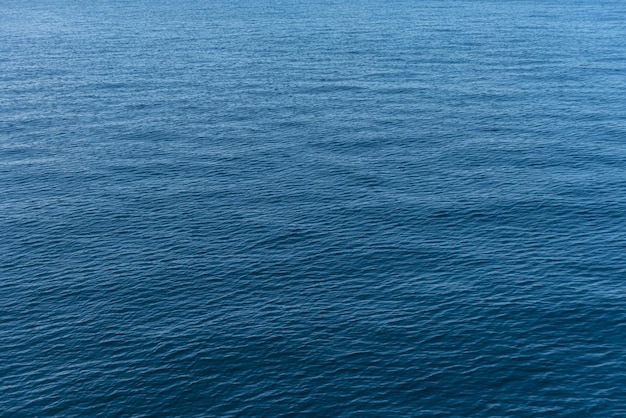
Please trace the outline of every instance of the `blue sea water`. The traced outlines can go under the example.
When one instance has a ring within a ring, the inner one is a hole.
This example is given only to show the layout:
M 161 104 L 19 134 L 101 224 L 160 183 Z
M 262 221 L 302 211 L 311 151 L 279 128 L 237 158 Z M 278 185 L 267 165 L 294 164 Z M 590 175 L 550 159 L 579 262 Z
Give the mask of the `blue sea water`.
M 619 0 L 329 0 L 51 1 L 2 0 L 0 10 L 0 416 L 300 416 L 359 417 L 626 416 L 626 2 Z

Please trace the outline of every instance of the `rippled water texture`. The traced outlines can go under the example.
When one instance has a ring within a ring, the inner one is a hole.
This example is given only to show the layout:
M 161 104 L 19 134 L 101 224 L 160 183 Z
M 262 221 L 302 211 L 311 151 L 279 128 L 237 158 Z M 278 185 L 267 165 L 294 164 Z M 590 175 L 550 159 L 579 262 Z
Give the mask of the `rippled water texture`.
M 56 0 L 42 2 L 2 0 L 0 16 L 0 416 L 318 416 L 323 417 L 412 416 L 626 416 L 626 1 L 369 0 L 113 1 Z

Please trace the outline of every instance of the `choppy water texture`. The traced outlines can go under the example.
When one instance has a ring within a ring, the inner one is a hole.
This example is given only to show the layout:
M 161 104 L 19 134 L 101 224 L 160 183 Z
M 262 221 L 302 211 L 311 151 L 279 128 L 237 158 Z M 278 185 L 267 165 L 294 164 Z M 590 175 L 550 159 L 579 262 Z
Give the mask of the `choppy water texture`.
M 626 416 L 626 1 L 369 0 L 307 1 L 24 1 L 2 0 L 0 14 L 0 416 L 325 416 L 329 417 L 406 416 Z

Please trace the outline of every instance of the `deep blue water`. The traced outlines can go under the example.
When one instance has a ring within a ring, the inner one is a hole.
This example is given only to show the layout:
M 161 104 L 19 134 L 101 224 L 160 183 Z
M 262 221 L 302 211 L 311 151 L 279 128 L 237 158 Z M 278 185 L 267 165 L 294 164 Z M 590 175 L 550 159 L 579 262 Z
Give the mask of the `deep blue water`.
M 626 416 L 626 1 L 354 0 L 28 1 L 3 0 L 0 8 L 0 416 L 308 416 L 341 417 L 446 416 Z

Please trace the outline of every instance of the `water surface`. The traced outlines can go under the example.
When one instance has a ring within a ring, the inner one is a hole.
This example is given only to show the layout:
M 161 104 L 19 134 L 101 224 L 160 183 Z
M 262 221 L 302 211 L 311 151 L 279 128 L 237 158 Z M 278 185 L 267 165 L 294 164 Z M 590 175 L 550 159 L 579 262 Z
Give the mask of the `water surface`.
M 0 416 L 485 416 L 626 416 L 626 3 L 619 1 L 372 0 L 358 1 L 106 1 L 58 0 L 40 3 L 6 0 L 0 6 L 0 340 Z

